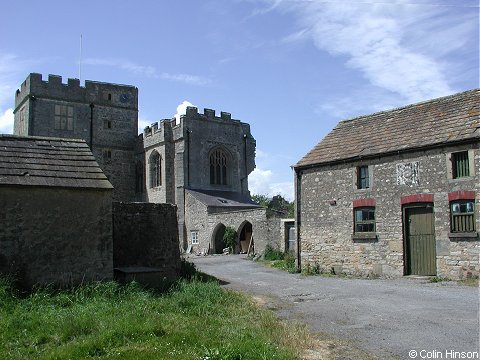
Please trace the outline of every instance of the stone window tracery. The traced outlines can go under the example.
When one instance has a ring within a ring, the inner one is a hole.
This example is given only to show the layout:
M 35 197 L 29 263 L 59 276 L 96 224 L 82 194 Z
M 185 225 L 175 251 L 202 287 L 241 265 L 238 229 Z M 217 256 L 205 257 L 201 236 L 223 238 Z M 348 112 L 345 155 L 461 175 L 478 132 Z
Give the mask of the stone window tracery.
M 228 176 L 228 158 L 225 152 L 222 149 L 218 148 L 213 150 L 210 154 L 209 160 L 210 168 L 210 184 L 215 185 L 227 185 L 228 183 L 227 174 Z

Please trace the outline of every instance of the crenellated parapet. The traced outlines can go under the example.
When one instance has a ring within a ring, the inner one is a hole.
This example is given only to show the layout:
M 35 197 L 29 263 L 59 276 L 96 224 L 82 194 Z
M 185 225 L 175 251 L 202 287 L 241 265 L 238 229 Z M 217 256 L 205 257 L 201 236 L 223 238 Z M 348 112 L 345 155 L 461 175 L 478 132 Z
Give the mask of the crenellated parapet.
M 176 123 L 175 118 L 171 119 L 164 119 L 159 122 L 155 122 L 150 125 L 145 127 L 142 135 L 145 147 L 148 147 L 157 144 L 172 140 L 172 129 L 179 126 Z
M 198 112 L 198 107 L 188 106 L 186 109 L 186 114 L 181 116 L 181 118 L 185 117 L 194 119 L 203 120 L 229 121 L 239 122 L 239 120 L 233 120 L 230 113 L 226 112 L 220 112 L 220 116 L 216 116 L 216 112 L 214 109 L 204 108 L 203 114 Z
M 79 79 L 73 78 L 68 78 L 66 83 L 63 83 L 61 76 L 49 74 L 47 80 L 43 80 L 42 74 L 36 73 L 31 73 L 16 91 L 15 102 L 15 110 L 28 99 L 43 98 L 47 98 L 53 100 L 57 99 L 63 101 L 72 101 L 125 108 L 138 109 L 138 89 L 134 86 L 99 82 L 86 80 L 85 86 L 81 86 Z

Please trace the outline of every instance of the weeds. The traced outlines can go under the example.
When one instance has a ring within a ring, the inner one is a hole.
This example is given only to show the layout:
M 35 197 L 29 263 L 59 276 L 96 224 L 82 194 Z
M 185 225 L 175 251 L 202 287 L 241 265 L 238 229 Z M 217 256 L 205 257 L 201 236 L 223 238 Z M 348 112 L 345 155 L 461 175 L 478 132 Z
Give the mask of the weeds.
M 308 276 L 313 275 L 317 275 L 321 274 L 321 271 L 320 266 L 318 263 L 310 264 L 312 263 L 307 263 L 302 269 L 301 273 L 304 275 Z
M 281 251 L 272 247 L 271 245 L 267 245 L 265 248 L 264 253 L 264 260 L 270 261 L 279 260 L 284 260 L 284 253 Z

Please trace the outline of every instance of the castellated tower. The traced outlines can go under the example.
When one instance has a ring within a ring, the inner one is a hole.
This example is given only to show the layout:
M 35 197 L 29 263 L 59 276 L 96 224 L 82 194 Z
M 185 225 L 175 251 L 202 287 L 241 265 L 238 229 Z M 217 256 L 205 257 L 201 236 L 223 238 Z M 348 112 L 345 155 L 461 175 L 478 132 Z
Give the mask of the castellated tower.
M 31 73 L 16 92 L 14 116 L 14 134 L 24 136 L 39 136 L 63 138 L 77 138 L 85 140 L 89 145 L 100 166 L 114 187 L 114 200 L 123 201 L 130 201 L 134 199 L 135 193 L 135 183 L 134 150 L 137 137 L 138 119 L 138 89 L 133 86 L 121 85 L 91 81 L 86 80 L 84 88 L 78 79 L 68 79 L 68 84 L 63 84 L 61 76 L 49 75 L 47 82 L 43 80 L 41 74 Z
M 136 201 L 175 203 L 178 207 L 179 235 L 181 241 L 186 242 L 186 234 L 185 219 L 186 213 L 194 211 L 185 203 L 185 191 L 190 190 L 214 197 L 218 195 L 224 198 L 251 199 L 248 187 L 248 175 L 255 169 L 255 153 L 256 143 L 251 133 L 249 124 L 231 118 L 230 113 L 222 112 L 217 117 L 214 110 L 205 109 L 202 115 L 196 107 L 188 107 L 186 113 L 178 122 L 174 119 L 164 120 L 145 128 L 143 136 L 139 139 L 136 155 L 136 183 Z

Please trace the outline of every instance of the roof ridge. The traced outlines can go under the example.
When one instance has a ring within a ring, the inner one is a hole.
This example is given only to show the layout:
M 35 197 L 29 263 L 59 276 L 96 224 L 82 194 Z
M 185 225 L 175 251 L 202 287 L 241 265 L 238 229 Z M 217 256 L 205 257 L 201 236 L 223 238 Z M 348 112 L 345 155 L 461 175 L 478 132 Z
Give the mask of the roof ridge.
M 374 117 L 379 115 L 391 113 L 407 109 L 416 107 L 416 106 L 428 104 L 432 104 L 436 102 L 441 102 L 448 101 L 454 98 L 462 98 L 465 94 L 479 92 L 480 88 L 475 88 L 458 93 L 456 93 L 428 100 L 426 100 L 406 105 L 386 110 L 379 111 L 369 114 L 362 115 L 340 120 L 336 127 L 333 130 L 341 124 L 350 122 L 364 118 L 370 117 Z
M 56 141 L 69 142 L 82 143 L 86 143 L 85 140 L 81 139 L 69 138 L 49 137 L 39 136 L 24 136 L 9 134 L 0 134 L 0 139 L 10 139 L 14 140 L 31 141 L 39 141 L 37 140 L 46 141 Z

